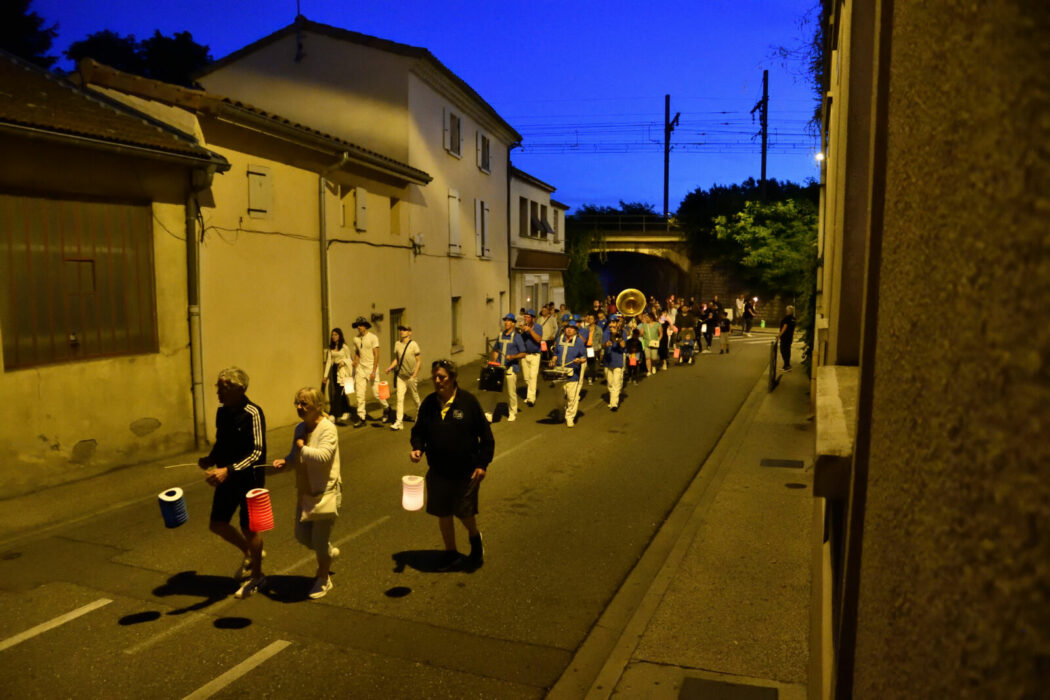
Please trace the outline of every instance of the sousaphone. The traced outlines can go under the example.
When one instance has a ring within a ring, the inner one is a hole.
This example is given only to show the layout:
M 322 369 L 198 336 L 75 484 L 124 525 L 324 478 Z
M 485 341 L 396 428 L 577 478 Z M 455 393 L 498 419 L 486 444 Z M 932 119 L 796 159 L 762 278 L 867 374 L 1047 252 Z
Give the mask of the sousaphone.
M 643 292 L 637 289 L 631 288 L 627 288 L 620 292 L 615 299 L 615 305 L 620 313 L 626 317 L 634 317 L 640 314 L 644 309 L 646 305 L 646 298 Z

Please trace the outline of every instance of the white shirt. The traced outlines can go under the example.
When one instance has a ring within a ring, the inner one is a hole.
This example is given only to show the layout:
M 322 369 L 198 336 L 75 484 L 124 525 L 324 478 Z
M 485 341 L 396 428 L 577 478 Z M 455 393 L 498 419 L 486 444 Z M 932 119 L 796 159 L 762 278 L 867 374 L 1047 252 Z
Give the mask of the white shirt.
M 366 374 L 371 374 L 375 369 L 375 354 L 373 351 L 379 347 L 378 337 L 369 330 L 362 336 L 358 335 L 353 338 L 354 347 L 359 357 L 359 362 L 358 369 L 362 371 Z

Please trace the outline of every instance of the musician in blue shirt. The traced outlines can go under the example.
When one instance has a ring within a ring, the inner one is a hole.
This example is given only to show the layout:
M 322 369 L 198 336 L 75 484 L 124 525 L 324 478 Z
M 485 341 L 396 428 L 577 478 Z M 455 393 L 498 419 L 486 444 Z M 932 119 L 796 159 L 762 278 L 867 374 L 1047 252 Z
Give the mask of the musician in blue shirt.
M 579 397 L 581 386 L 581 371 L 586 361 L 586 346 L 582 339 L 577 335 L 577 322 L 571 319 L 565 328 L 562 336 L 554 350 L 551 365 L 571 370 L 571 374 L 566 379 L 563 384 L 563 388 L 566 402 L 565 409 L 565 419 L 567 427 L 574 427 L 574 420 L 578 409 Z
M 541 343 L 543 339 L 543 327 L 535 321 L 535 313 L 534 309 L 528 309 L 524 314 L 522 323 L 518 328 L 524 343 L 526 355 L 521 361 L 521 368 L 526 384 L 527 390 L 525 403 L 530 407 L 535 404 L 540 363 Z
M 622 317 L 618 314 L 613 314 L 610 318 L 608 325 L 603 334 L 603 343 L 604 351 L 603 362 L 605 369 L 606 380 L 610 395 L 609 404 L 610 410 L 614 412 L 618 410 L 619 399 L 622 386 L 625 361 L 626 336 L 623 326 Z
M 503 318 L 504 329 L 498 338 L 492 353 L 492 360 L 500 363 L 506 370 L 505 381 L 508 398 L 508 422 L 515 421 L 518 404 L 518 397 L 516 392 L 517 382 L 517 376 L 521 371 L 520 360 L 526 356 L 526 347 L 521 335 L 516 329 L 517 318 L 513 313 L 509 313 Z M 487 413 L 486 417 L 491 421 L 491 413 Z

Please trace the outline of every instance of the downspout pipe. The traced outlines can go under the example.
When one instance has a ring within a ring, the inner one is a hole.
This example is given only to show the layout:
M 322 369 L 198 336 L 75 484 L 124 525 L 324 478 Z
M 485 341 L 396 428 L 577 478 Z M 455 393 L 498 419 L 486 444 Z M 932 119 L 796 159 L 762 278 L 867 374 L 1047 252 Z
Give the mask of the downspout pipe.
M 512 218 L 511 185 L 512 175 L 511 152 L 513 149 L 521 147 L 521 140 L 510 144 L 507 154 L 507 196 L 506 215 L 507 249 L 507 273 L 508 287 L 507 296 L 508 310 L 499 309 L 501 315 L 513 308 L 512 300 L 514 283 L 513 276 L 513 266 L 512 243 L 511 224 Z
M 318 204 L 319 218 L 320 274 L 320 283 L 322 323 L 322 339 L 321 348 L 328 347 L 331 326 L 330 319 L 330 311 L 328 247 L 326 215 L 326 193 L 327 177 L 329 173 L 342 167 L 350 160 L 349 152 L 345 151 L 341 154 L 340 160 L 319 174 Z
M 192 170 L 190 177 L 190 186 L 184 209 L 185 217 L 187 278 L 187 306 L 190 348 L 191 390 L 193 410 L 194 434 L 194 445 L 197 450 L 202 449 L 206 442 L 206 425 L 204 393 L 202 338 L 200 300 L 200 239 L 198 235 L 196 223 L 200 210 L 197 193 L 210 187 L 215 172 L 214 168 Z

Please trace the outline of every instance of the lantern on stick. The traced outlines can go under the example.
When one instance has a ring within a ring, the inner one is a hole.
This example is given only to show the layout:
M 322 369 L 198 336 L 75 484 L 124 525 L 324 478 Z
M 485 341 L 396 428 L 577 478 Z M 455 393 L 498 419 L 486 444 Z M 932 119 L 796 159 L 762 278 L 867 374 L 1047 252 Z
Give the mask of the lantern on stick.
M 254 532 L 262 532 L 274 529 L 274 519 L 269 491 L 262 488 L 256 488 L 249 491 L 246 495 L 249 517 L 249 528 Z

